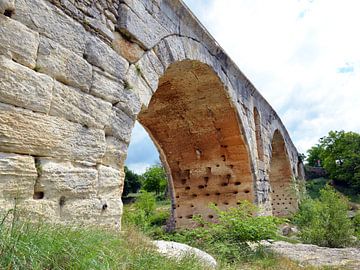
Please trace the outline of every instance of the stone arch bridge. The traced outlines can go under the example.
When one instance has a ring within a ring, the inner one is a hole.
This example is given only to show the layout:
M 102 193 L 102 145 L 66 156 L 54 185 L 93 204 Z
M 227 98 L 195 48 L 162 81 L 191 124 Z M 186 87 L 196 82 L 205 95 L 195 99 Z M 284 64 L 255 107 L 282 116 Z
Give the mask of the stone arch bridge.
M 124 177 L 123 168 L 132 129 L 136 118 L 146 128 L 156 145 L 167 170 L 172 201 L 172 213 L 177 227 L 191 225 L 193 214 L 200 214 L 208 221 L 216 218 L 207 205 L 212 202 L 223 208 L 231 207 L 246 199 L 259 204 L 262 214 L 287 215 L 297 208 L 297 198 L 292 189 L 292 179 L 303 179 L 303 169 L 298 153 L 278 115 L 182 2 L 175 0 L 0 0 L 0 208 L 2 212 L 13 207 L 16 200 L 18 207 L 37 217 L 54 222 L 96 224 L 114 227 L 119 226 L 122 213 L 121 195 Z

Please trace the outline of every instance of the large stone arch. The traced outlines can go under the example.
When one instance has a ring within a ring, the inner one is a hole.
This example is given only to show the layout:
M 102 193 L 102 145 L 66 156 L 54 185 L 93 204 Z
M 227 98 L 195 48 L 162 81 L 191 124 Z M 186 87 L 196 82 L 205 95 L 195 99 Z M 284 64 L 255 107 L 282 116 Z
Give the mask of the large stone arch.
M 40 0 L 2 0 L 0 8 L 0 212 L 11 208 L 15 205 L 34 216 L 39 216 L 51 222 L 100 225 L 118 227 L 122 216 L 121 196 L 124 177 L 123 167 L 133 126 L 138 116 L 152 135 L 174 180 L 174 208 L 177 191 L 183 188 L 181 180 L 189 180 L 176 174 L 184 174 L 197 179 L 194 183 L 204 196 L 197 204 L 198 211 L 183 210 L 180 205 L 177 212 L 186 217 L 198 212 L 211 219 L 211 214 L 204 208 L 214 192 L 224 206 L 234 204 L 237 199 L 247 198 L 259 205 L 262 214 L 272 214 L 271 202 L 270 171 L 272 135 L 276 128 L 282 134 L 288 153 L 292 177 L 300 177 L 303 169 L 296 149 L 279 117 L 269 104 L 184 4 L 178 0 L 149 1 L 145 0 L 75 1 Z M 155 105 L 168 97 L 169 82 L 176 82 L 178 90 L 189 84 L 193 89 L 202 88 L 200 82 L 194 86 L 194 80 L 188 77 L 207 78 L 217 87 L 206 87 L 196 95 L 187 89 L 180 100 L 201 103 L 201 117 L 184 117 L 190 133 L 203 128 L 201 136 L 188 138 L 195 150 L 186 152 L 192 161 L 195 157 L 198 164 L 190 163 L 176 169 L 176 159 L 169 152 L 182 150 L 165 146 L 164 130 L 151 122 L 158 109 Z M 216 176 L 215 186 L 227 177 L 227 185 L 212 188 L 208 196 L 204 188 L 208 172 Z M 205 115 L 205 105 L 200 102 L 202 94 L 207 101 L 218 97 L 218 103 L 212 102 Z M 259 135 L 263 144 L 263 159 L 258 159 L 257 146 Z M 209 136 L 213 148 L 203 143 L 207 127 Z M 203 124 L 214 119 L 212 127 Z M 254 116 L 254 106 L 260 117 Z M 222 140 L 234 143 L 221 144 Z
M 272 211 L 273 215 L 280 216 L 287 216 L 292 213 L 296 211 L 297 207 L 297 199 L 294 185 L 293 176 L 291 168 L 291 164 L 288 156 L 288 152 L 286 146 L 283 136 L 279 130 L 275 130 L 273 136 L 271 145 L 272 153 L 270 164 L 270 169 L 269 178 L 271 189 L 271 201 Z
M 209 203 L 214 203 L 222 209 L 229 207 L 235 207 L 240 200 L 254 201 L 254 187 L 248 151 L 240 127 L 242 126 L 227 94 L 223 84 L 213 70 L 209 66 L 198 61 L 185 60 L 172 63 L 160 79 L 158 88 L 152 97 L 148 107 L 139 114 L 139 121 L 148 131 L 163 155 L 162 159 L 168 167 L 171 177 L 171 181 L 174 216 L 178 227 L 189 226 L 193 223 L 191 218 L 195 215 L 201 215 L 206 220 L 211 221 L 216 219 L 215 215 L 209 207 Z

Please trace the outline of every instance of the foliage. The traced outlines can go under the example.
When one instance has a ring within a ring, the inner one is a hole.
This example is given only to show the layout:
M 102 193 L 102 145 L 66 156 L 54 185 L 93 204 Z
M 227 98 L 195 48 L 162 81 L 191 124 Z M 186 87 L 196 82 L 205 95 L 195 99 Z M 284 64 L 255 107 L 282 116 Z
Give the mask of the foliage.
M 140 190 L 141 186 L 141 180 L 140 176 L 133 172 L 132 172 L 126 165 L 124 169 L 125 173 L 125 178 L 124 185 L 123 196 L 127 196 L 130 193 L 136 193 Z
M 142 175 L 143 181 L 143 189 L 146 191 L 151 192 L 155 192 L 157 195 L 161 193 L 164 193 L 167 187 L 167 179 L 164 168 L 160 165 L 154 165 L 146 170 L 146 172 Z
M 195 216 L 194 219 L 200 226 L 190 229 L 180 230 L 171 234 L 158 235 L 157 237 L 163 239 L 181 242 L 203 249 L 229 263 L 231 262 L 240 261 L 255 255 L 249 246 L 249 242 L 258 242 L 264 239 L 274 238 L 276 236 L 277 226 L 282 220 L 271 216 L 258 216 L 254 215 L 257 209 L 254 205 L 244 200 L 237 208 L 230 208 L 225 211 L 221 210 L 212 204 L 210 207 L 218 218 L 216 223 L 205 222 L 202 218 Z
M 358 239 L 360 242 L 360 211 L 358 211 L 354 217 L 353 220 L 354 227 L 355 233 L 355 235 Z
M 360 189 L 360 134 L 354 132 L 334 131 L 330 131 L 328 135 L 320 139 L 319 144 L 311 148 L 308 152 L 309 155 L 307 160 L 310 165 L 314 165 L 313 163 L 318 159 L 320 160 L 323 167 L 336 182 L 345 184 L 351 186 L 359 191 Z
M 155 198 L 153 194 L 145 191 L 142 191 L 134 204 L 126 208 L 124 212 L 123 219 L 123 223 L 128 226 L 132 226 L 135 225 L 136 227 L 149 234 L 152 230 L 156 230 L 156 227 L 159 226 L 165 225 L 169 217 L 170 210 L 168 208 L 162 209 L 156 209 L 156 202 Z
M 207 269 L 192 257 L 186 257 L 178 261 L 166 258 L 155 251 L 149 240 L 136 230 L 129 229 L 121 233 L 114 231 L 96 228 L 85 228 L 87 227 L 75 228 L 42 224 L 37 224 L 21 221 L 18 215 L 13 216 L 9 213 L 4 219 L 0 218 L 0 269 L 27 269 L 31 270 L 50 269 L 98 269 L 149 270 L 154 269 L 159 270 L 176 269 L 180 270 Z
M 319 199 L 305 198 L 300 204 L 299 211 L 294 218 L 294 222 L 300 227 L 300 238 L 306 243 L 317 244 L 315 245 L 330 247 L 343 247 L 350 244 L 353 231 L 351 221 L 347 214 L 348 202 L 346 198 L 334 190 L 331 186 L 327 185 L 324 189 L 321 190 Z

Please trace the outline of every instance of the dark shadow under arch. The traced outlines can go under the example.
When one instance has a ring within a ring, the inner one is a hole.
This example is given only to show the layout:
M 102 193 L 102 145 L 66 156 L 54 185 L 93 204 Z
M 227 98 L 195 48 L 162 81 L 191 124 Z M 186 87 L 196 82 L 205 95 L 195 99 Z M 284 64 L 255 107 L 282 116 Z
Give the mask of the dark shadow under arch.
M 193 225 L 192 216 L 199 214 L 208 221 L 216 220 L 216 215 L 209 208 L 209 203 L 214 203 L 222 209 L 234 206 L 241 200 L 254 201 L 254 190 L 248 150 L 241 132 L 241 124 L 221 81 L 209 66 L 197 61 L 185 60 L 172 64 L 160 79 L 158 88 L 153 96 L 147 109 L 143 110 L 138 117 L 140 122 L 146 129 L 159 149 L 162 160 L 168 171 L 173 202 L 173 213 L 176 223 L 176 227 L 188 227 Z
M 272 192 L 271 197 L 272 213 L 276 216 L 287 216 L 297 210 L 297 200 L 296 195 L 293 189 L 292 182 L 292 175 L 290 163 L 287 152 L 284 139 L 282 135 L 278 129 L 274 133 L 271 146 L 272 146 L 272 155 L 270 165 L 270 183 Z

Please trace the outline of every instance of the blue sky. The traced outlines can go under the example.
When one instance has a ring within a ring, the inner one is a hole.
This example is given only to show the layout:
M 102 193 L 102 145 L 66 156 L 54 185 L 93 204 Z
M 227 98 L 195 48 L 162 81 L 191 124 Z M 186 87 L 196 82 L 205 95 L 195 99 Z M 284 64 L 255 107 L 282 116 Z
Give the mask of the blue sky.
M 359 33 L 360 17 L 360 0 L 274 0 L 270 1 L 258 0 L 185 0 L 185 2 L 243 72 L 277 111 L 288 130 L 292 139 L 300 152 L 304 152 L 331 130 L 342 130 L 360 132 L 360 67 L 360 37 Z M 136 125 L 129 148 L 127 164 L 132 170 L 141 173 L 150 165 L 158 162 L 158 154 L 147 135 L 140 125 Z

